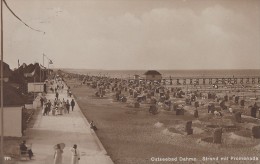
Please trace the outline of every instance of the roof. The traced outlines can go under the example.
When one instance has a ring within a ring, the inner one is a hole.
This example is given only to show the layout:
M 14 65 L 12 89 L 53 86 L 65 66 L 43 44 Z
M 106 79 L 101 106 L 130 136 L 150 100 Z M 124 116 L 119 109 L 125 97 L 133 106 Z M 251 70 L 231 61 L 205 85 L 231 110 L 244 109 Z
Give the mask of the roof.
M 12 73 L 12 71 L 9 66 L 9 65 L 4 62 L 3 63 L 3 76 L 6 77 L 10 77 Z M 0 68 L 1 66 L 1 59 L 0 61 Z
M 154 70 L 148 70 L 148 71 L 143 74 L 145 75 L 161 75 L 158 71 Z
M 46 78 L 47 71 L 43 71 L 43 69 L 41 70 L 41 74 L 40 72 L 40 68 L 44 68 L 38 63 L 33 63 L 35 64 L 30 64 L 28 65 L 24 64 L 14 71 L 14 75 L 11 80 L 14 82 L 21 83 L 26 82 L 39 82 L 40 80 L 40 76 Z

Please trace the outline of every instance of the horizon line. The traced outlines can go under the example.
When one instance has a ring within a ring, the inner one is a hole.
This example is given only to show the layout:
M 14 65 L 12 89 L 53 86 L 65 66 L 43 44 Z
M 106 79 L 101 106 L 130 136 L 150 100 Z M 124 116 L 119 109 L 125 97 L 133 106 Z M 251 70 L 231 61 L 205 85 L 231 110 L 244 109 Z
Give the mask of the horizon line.
M 65 70 L 66 69 L 81 70 L 90 70 L 105 71 L 136 71 L 151 70 L 169 71 L 175 71 L 173 70 L 180 71 L 187 71 L 196 70 L 200 71 L 205 70 L 260 70 L 260 68 L 240 68 L 224 69 L 99 69 L 83 68 L 52 68 L 55 69 L 61 69 Z

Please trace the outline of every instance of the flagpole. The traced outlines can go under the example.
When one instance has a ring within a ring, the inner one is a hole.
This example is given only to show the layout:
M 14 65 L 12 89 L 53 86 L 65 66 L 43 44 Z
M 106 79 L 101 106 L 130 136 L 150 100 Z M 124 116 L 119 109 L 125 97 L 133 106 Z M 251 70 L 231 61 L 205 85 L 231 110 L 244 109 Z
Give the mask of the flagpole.
M 3 118 L 4 114 L 3 103 L 3 44 L 4 46 L 3 41 L 3 0 L 1 0 L 1 152 L 0 150 L 1 158 L 1 163 L 4 164 L 4 155 L 3 151 L 4 135 L 4 122 Z
M 49 60 L 48 65 L 48 76 L 51 76 L 50 75 L 49 66 L 50 62 Z M 48 78 L 49 78 L 50 77 L 48 77 Z
M 20 63 L 18 58 L 18 66 L 17 71 L 18 69 L 18 73 L 19 75 L 19 71 Z
M 45 56 L 43 52 L 43 68 L 44 68 L 44 57 Z M 42 77 L 43 77 L 43 81 L 44 81 L 44 71 L 43 71 L 43 74 Z M 44 69 L 43 69 L 44 70 Z
M 39 62 L 39 64 L 40 76 L 40 81 L 38 82 L 41 82 L 41 66 Z

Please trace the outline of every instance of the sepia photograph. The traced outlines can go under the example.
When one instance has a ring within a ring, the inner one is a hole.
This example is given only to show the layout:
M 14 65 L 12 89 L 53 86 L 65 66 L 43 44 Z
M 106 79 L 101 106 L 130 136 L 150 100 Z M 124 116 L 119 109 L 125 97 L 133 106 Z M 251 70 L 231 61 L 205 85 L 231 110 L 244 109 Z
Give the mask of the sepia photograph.
M 0 0 L 0 56 L 0 164 L 183 164 L 260 164 L 260 0 Z

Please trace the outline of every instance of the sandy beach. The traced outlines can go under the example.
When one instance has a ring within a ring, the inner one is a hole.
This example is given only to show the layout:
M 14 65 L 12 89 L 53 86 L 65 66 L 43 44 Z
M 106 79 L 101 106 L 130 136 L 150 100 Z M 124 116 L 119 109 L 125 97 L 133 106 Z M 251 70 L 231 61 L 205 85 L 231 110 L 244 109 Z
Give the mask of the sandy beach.
M 211 137 L 214 130 L 207 127 L 208 123 L 224 122 L 232 117 L 228 114 L 224 117 L 220 119 L 213 118 L 213 115 L 209 116 L 206 111 L 206 107 L 198 107 L 200 115 L 199 119 L 194 118 L 192 110 L 187 107 L 184 115 L 178 116 L 172 111 L 161 110 L 157 115 L 153 115 L 148 112 L 149 104 L 141 104 L 140 108 L 129 107 L 127 103 L 115 102 L 112 98 L 113 93 L 109 93 L 103 98 L 94 97 L 96 90 L 85 85 L 77 86 L 78 82 L 74 79 L 66 81 L 67 85 L 71 87 L 73 93 L 82 111 L 88 120 L 93 120 L 99 129 L 95 132 L 115 164 L 133 164 L 164 163 L 168 163 L 163 161 L 156 162 L 157 158 L 171 158 L 171 160 L 177 159 L 177 163 L 187 162 L 202 163 L 258 163 L 260 160 L 241 160 L 237 161 L 235 157 L 246 157 L 251 158 L 255 157 L 259 158 L 259 139 L 254 139 L 247 136 L 248 130 L 245 131 L 245 137 L 242 136 L 243 131 L 238 133 L 234 130 L 226 130 L 223 134 L 223 144 L 219 145 L 201 141 L 202 138 Z M 184 131 L 186 121 L 193 120 L 193 135 L 186 135 Z M 243 126 L 248 123 L 259 124 L 259 121 L 246 117 L 244 123 L 237 125 L 229 121 L 231 126 Z M 219 159 L 213 159 L 209 157 L 218 157 Z M 228 157 L 225 161 L 224 157 Z

